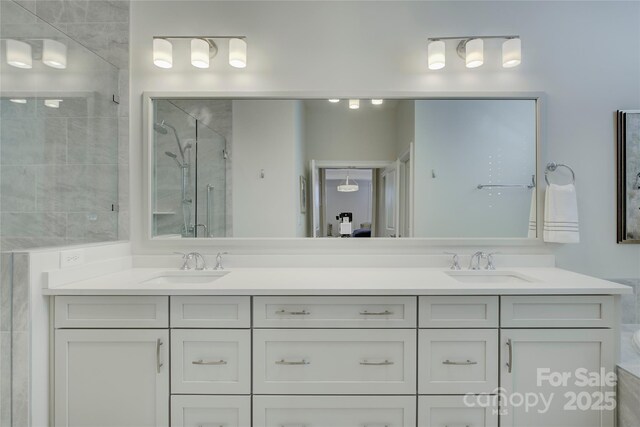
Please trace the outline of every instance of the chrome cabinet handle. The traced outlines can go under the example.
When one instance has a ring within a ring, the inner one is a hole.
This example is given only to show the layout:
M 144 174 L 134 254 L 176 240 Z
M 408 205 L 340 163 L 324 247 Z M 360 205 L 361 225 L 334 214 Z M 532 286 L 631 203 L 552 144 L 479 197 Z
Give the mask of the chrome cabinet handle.
M 163 344 L 161 340 L 161 339 L 158 338 L 156 344 L 156 356 L 157 368 L 157 372 L 159 375 L 162 365 L 163 367 L 163 363 L 161 363 L 160 358 L 160 346 L 164 345 Z
M 224 427 L 225 425 L 226 424 L 209 423 L 207 424 L 199 424 L 198 427 Z
M 303 359 L 299 361 L 287 361 L 283 359 L 276 361 L 275 364 L 280 365 L 308 365 L 311 363 Z
M 276 311 L 276 314 L 285 315 L 310 315 L 311 313 L 305 310 L 299 311 L 287 311 L 283 309 L 281 310 Z
M 442 362 L 442 364 L 447 365 L 476 365 L 478 362 L 467 359 L 466 361 L 452 361 L 448 359 Z
M 508 373 L 512 373 L 513 357 L 512 339 L 508 339 L 506 343 L 508 347 L 509 351 L 508 352 L 508 361 L 506 365 L 507 365 L 508 369 Z
M 360 362 L 360 365 L 371 366 L 381 366 L 392 365 L 395 363 L 392 361 L 386 360 L 379 362 L 369 362 L 369 361 L 365 359 Z
M 390 315 L 394 314 L 392 311 L 386 310 L 382 312 L 370 312 L 366 310 L 363 311 L 358 314 L 365 316 L 375 316 Z
M 467 424 L 466 424 L 462 427 L 471 427 L 471 425 Z M 452 425 L 453 426 L 446 425 L 443 427 L 455 427 Z
M 192 364 L 195 365 L 226 365 L 227 363 L 227 361 L 221 359 L 216 361 L 205 361 L 201 359 L 193 361 L 192 360 Z

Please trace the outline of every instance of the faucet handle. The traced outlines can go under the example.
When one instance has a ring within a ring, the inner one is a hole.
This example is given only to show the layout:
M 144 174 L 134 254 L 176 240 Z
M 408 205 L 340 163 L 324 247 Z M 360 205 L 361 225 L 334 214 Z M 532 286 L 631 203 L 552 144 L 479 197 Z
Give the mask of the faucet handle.
M 183 270 L 190 270 L 191 268 L 189 264 L 189 260 L 193 259 L 193 253 L 189 253 L 177 252 L 172 252 L 175 254 L 181 255 L 184 262 L 180 269 Z
M 453 270 L 461 270 L 461 268 L 459 262 L 459 257 L 457 253 L 451 252 L 444 252 L 444 254 L 451 255 L 452 255 L 452 262 L 450 266 L 450 269 Z
M 485 268 L 487 270 L 495 270 L 496 268 L 494 262 L 494 260 L 493 255 L 498 254 L 500 253 L 498 252 L 492 252 L 490 253 L 486 253 L 487 264 Z
M 214 270 L 224 270 L 224 268 L 222 264 L 222 255 L 225 255 L 229 253 L 225 251 L 223 252 L 218 252 L 216 256 L 216 265 L 214 268 Z

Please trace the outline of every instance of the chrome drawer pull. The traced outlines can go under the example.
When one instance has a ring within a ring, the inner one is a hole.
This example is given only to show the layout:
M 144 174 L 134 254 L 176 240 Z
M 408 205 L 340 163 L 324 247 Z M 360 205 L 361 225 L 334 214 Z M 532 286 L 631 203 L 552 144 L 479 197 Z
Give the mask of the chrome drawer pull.
M 508 373 L 512 373 L 513 359 L 513 350 L 512 341 L 511 339 L 507 339 L 506 345 L 508 346 L 508 361 L 506 365 L 508 369 Z
M 208 423 L 210 424 L 199 424 L 198 427 L 223 427 L 226 425 L 224 424 L 214 424 Z
M 226 365 L 227 363 L 227 361 L 221 359 L 216 361 L 205 361 L 201 359 L 200 360 L 192 361 L 192 364 L 195 365 Z
M 312 314 L 311 313 L 305 310 L 299 311 L 287 311 L 283 309 L 281 310 L 276 311 L 276 314 L 285 315 L 300 315 L 304 316 Z
M 471 427 L 471 425 L 467 424 L 462 427 Z M 453 426 L 446 425 L 443 427 L 455 427 L 452 425 Z
M 466 361 L 461 361 L 455 362 L 457 361 L 451 361 L 447 359 L 448 360 L 443 361 L 442 363 L 445 365 L 475 365 L 479 362 L 472 361 L 467 359 Z
M 393 361 L 385 360 L 381 362 L 370 362 L 366 360 L 362 360 L 360 363 L 360 365 L 372 366 L 380 366 L 393 365 L 394 363 Z
M 275 364 L 280 365 L 308 365 L 311 363 L 303 359 L 304 360 L 299 361 L 287 361 L 283 359 L 276 361 Z
M 370 312 L 366 310 L 363 311 L 358 314 L 365 316 L 379 316 L 390 315 L 394 314 L 392 311 L 386 310 L 382 312 Z
M 160 340 L 162 339 L 157 339 L 156 344 L 156 361 L 157 373 L 159 374 L 161 370 L 161 367 L 163 367 L 163 364 L 160 359 L 160 348 L 163 344 L 164 343 Z

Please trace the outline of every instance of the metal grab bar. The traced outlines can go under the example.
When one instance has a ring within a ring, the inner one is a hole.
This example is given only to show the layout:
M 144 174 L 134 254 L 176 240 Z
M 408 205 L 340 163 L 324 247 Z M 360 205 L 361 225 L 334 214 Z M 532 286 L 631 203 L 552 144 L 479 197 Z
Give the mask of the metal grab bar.
M 455 361 L 451 361 L 447 359 L 442 362 L 442 364 L 447 365 L 475 365 L 479 362 L 469 360 L 457 362 Z
M 536 187 L 535 180 L 535 175 L 532 175 L 531 182 L 530 184 L 478 184 L 476 189 L 482 189 L 503 188 L 523 188 L 532 189 Z M 545 177 L 546 179 L 546 174 Z
M 211 196 L 211 192 L 215 189 L 211 184 L 207 184 L 206 191 L 206 231 L 207 237 L 212 237 L 211 220 L 211 214 L 213 210 L 210 203 L 214 200 Z
M 221 359 L 216 361 L 205 361 L 201 359 L 200 360 L 192 361 L 192 364 L 195 365 L 226 365 L 227 363 L 227 361 Z

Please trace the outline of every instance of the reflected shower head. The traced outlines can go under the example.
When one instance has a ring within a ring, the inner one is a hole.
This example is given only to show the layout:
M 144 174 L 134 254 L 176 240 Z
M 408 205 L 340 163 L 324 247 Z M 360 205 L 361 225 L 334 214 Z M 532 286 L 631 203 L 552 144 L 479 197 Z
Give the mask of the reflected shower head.
M 167 151 L 166 150 L 164 154 L 173 159 L 179 167 L 181 167 L 183 166 L 177 158 L 177 155 L 172 152 Z
M 160 123 L 154 123 L 154 130 L 159 133 L 165 135 L 169 132 L 164 124 L 164 121 Z

